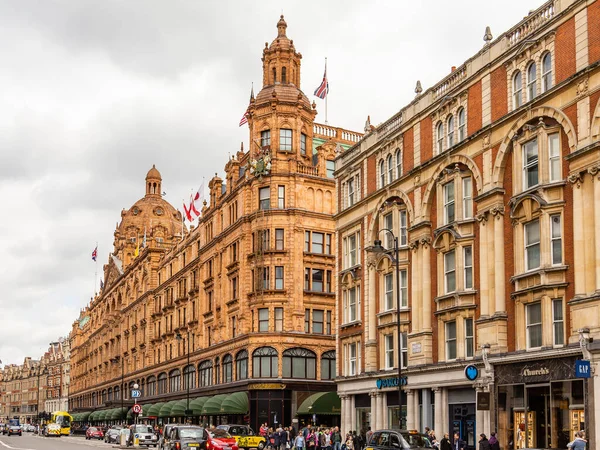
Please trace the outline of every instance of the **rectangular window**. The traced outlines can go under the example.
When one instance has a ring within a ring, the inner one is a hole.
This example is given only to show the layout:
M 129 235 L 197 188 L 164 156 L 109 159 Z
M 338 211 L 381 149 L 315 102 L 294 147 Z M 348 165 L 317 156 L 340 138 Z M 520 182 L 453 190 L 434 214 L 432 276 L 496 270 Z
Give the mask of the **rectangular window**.
M 537 138 L 527 141 L 523 146 L 523 170 L 524 190 L 539 185 L 539 168 L 538 151 Z
M 320 292 L 324 292 L 324 270 L 320 269 L 312 269 L 311 272 L 311 290 L 313 291 Z
M 455 190 L 454 181 L 452 181 L 443 185 L 444 210 L 444 224 L 448 224 L 455 221 Z
M 540 267 L 540 226 L 539 219 L 525 224 L 524 228 L 525 234 L 525 254 L 526 270 L 533 270 Z
M 463 191 L 463 219 L 469 219 L 473 217 L 473 211 L 472 188 L 472 177 L 467 177 L 462 179 L 463 187 L 462 185 Z
M 256 251 L 266 251 L 270 250 L 270 230 L 268 229 L 264 229 L 266 230 L 261 230 L 257 231 L 257 242 L 256 240 L 257 246 Z
M 407 229 L 407 211 L 405 210 L 400 210 L 399 213 L 399 226 L 400 230 L 399 237 L 399 245 L 402 246 L 407 246 L 408 244 Z
M 348 260 L 347 267 L 352 267 L 358 264 L 357 255 L 358 257 L 357 248 L 357 234 L 353 234 L 348 236 L 347 240 L 348 250 Z
M 238 297 L 238 279 L 239 278 L 235 277 L 231 279 L 231 291 L 232 299 L 237 299 Z
M 267 290 L 271 289 L 270 288 L 270 268 L 268 267 L 261 267 L 260 269 L 259 267 L 259 272 L 261 275 L 261 285 L 262 289 Z
M 282 332 L 283 330 L 283 308 L 279 307 L 275 307 L 275 331 Z
M 290 129 L 280 129 L 280 135 L 279 150 L 282 151 L 291 152 L 292 150 L 292 130 Z
M 467 318 L 464 323 L 465 327 L 465 357 L 470 358 L 474 357 L 474 337 L 473 318 Z
M 562 264 L 562 241 L 561 218 L 560 214 L 550 215 L 551 229 L 551 238 L 552 260 L 552 265 L 558 265 Z
M 463 248 L 463 253 L 464 275 L 464 288 L 465 290 L 469 289 L 473 289 L 473 262 L 472 247 L 468 246 Z
M 400 275 L 400 294 L 401 308 L 405 308 L 408 307 L 408 273 L 407 269 L 403 269 L 399 271 Z
M 345 308 L 345 313 L 346 323 L 349 323 L 358 320 L 359 287 L 354 287 L 344 292 L 345 296 L 346 303 Z
M 394 214 L 390 213 L 386 215 L 384 217 L 384 228 L 393 232 L 393 215 Z M 390 249 L 394 248 L 394 244 L 392 236 L 392 234 L 388 232 L 385 232 L 385 247 L 386 249 Z
M 407 368 L 408 360 L 408 345 L 407 332 L 402 332 L 401 335 L 401 345 L 402 369 Z
M 268 332 L 269 330 L 269 312 L 268 308 L 262 308 L 258 310 L 258 318 L 259 324 L 258 331 L 261 332 Z
M 385 369 L 394 369 L 394 336 L 390 334 L 384 336 L 385 353 Z
M 332 333 L 332 313 L 331 311 L 327 311 L 326 316 L 326 333 L 327 335 L 331 335 Z
M 393 288 L 393 273 L 389 273 L 384 275 L 384 287 L 385 291 L 384 304 L 384 311 L 388 311 L 393 309 L 393 297 L 394 293 Z
M 278 186 L 278 208 L 280 209 L 284 209 L 285 207 L 285 186 L 280 186 L 282 185 Z
M 307 136 L 303 133 L 301 133 L 300 147 L 302 156 L 307 154 Z
M 237 335 L 237 318 L 234 316 L 232 316 L 231 319 L 231 324 L 232 338 L 235 338 Z
M 350 178 L 347 183 L 348 195 L 348 207 L 350 207 L 354 205 L 355 201 L 355 190 L 354 179 Z
M 266 210 L 270 209 L 270 188 L 268 187 L 264 187 L 259 189 L 259 208 L 262 210 Z
M 309 333 L 310 331 L 310 311 L 309 309 L 305 309 L 305 333 Z
M 284 229 L 275 229 L 275 249 L 278 250 L 284 250 Z
M 542 346 L 542 319 L 541 302 L 526 305 L 527 342 L 527 347 L 531 349 L 534 348 L 538 348 Z
M 270 130 L 265 130 L 261 132 L 261 146 L 262 148 L 269 147 L 271 144 L 271 137 Z
M 455 250 L 451 250 L 444 254 L 444 264 L 445 286 L 445 293 L 450 293 L 456 291 L 456 271 Z
M 284 289 L 284 270 L 283 266 L 275 266 L 275 288 L 276 290 L 280 290 Z
M 304 290 L 309 291 L 310 289 L 310 270 L 309 268 L 305 268 L 305 275 L 304 286 Z
M 358 364 L 357 345 L 356 343 L 352 343 L 348 345 L 348 352 L 349 370 L 349 374 L 350 376 L 357 375 L 358 371 Z
M 451 322 L 445 322 L 445 331 L 446 353 L 446 360 L 452 360 L 456 359 L 457 355 L 456 340 L 456 320 Z
M 559 133 L 553 133 L 548 135 L 548 143 L 549 165 L 549 182 L 559 181 L 561 178 L 560 157 L 559 142 Z
M 316 334 L 323 334 L 324 330 L 324 311 L 322 310 L 313 310 L 312 313 L 312 332 Z
M 553 344 L 556 346 L 560 346 L 564 345 L 565 341 L 564 336 L 564 324 L 563 307 L 563 303 L 562 299 L 552 299 L 553 317 Z
M 237 262 L 238 260 L 238 246 L 237 242 L 234 242 L 231 246 L 231 262 Z M 193 283 L 195 287 L 196 284 L 195 280 L 195 278 Z
M 311 252 L 314 253 L 324 254 L 324 233 L 312 232 L 311 248 Z
M 327 160 L 326 163 L 327 178 L 334 178 L 335 165 L 335 161 L 331 160 Z
M 304 251 L 306 252 L 310 252 L 310 231 L 305 231 L 305 238 Z

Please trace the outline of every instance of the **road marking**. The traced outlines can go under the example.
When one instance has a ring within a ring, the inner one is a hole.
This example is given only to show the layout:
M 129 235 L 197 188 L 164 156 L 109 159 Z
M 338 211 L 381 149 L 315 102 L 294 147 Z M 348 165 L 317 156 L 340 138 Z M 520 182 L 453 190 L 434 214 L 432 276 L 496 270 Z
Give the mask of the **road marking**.
M 14 450 L 34 450 L 36 449 L 23 448 L 17 447 L 13 447 L 7 444 L 1 440 L 0 439 L 0 444 L 6 448 Z

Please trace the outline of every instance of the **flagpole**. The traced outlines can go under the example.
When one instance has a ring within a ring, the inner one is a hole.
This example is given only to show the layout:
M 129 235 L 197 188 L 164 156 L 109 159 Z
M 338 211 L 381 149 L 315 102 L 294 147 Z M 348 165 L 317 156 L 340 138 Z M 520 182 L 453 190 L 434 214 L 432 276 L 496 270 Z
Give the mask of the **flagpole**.
M 325 124 L 328 124 L 327 115 L 328 94 L 328 76 L 325 81 L 326 81 L 326 85 L 325 88 L 326 92 L 325 101 Z M 327 57 L 325 57 L 325 74 L 327 70 Z
M 94 291 L 93 289 L 94 295 L 96 295 L 97 279 L 98 258 L 98 257 L 96 254 L 95 262 L 95 266 L 94 285 Z M 96 250 L 98 247 L 98 242 L 96 242 Z

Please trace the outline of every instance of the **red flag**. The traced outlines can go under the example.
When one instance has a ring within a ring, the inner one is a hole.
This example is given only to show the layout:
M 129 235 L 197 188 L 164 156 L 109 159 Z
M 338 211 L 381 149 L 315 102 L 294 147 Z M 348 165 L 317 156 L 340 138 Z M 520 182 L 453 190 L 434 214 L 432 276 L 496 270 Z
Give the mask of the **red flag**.
M 93 251 L 91 257 L 92 255 L 92 260 L 95 261 L 96 261 L 97 257 L 97 245 L 96 247 Z

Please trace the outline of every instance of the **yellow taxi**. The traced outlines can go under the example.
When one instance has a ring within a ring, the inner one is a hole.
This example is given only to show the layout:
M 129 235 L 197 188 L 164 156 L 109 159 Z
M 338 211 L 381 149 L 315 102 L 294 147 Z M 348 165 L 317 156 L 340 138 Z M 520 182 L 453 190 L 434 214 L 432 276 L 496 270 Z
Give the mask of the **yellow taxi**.
M 253 448 L 260 450 L 263 450 L 266 445 L 266 440 L 263 436 L 257 435 L 254 432 L 248 425 L 226 425 L 219 425 L 217 428 L 227 431 L 231 436 L 235 438 L 240 450 L 247 450 Z

